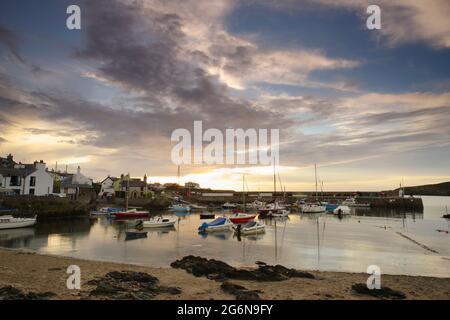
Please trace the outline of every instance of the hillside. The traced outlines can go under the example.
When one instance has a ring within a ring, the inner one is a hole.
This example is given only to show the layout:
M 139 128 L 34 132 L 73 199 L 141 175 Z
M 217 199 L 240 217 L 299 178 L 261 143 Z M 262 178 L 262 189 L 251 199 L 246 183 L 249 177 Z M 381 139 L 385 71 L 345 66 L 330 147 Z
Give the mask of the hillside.
M 408 195 L 412 194 L 415 195 L 433 195 L 446 196 L 450 196 L 450 182 L 444 182 L 442 183 L 425 185 L 417 186 L 405 187 L 405 194 Z M 394 191 L 398 193 L 398 188 Z

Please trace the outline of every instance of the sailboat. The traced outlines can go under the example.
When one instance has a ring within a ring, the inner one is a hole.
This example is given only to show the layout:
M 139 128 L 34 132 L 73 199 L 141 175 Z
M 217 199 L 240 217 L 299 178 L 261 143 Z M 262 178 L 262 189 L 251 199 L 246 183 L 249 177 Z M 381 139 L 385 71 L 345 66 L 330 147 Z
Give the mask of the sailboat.
M 252 220 L 257 216 L 253 214 L 247 214 L 246 211 L 246 207 L 245 188 L 245 174 L 243 174 L 243 198 L 242 202 L 243 206 L 243 210 L 242 212 L 236 211 L 233 215 L 229 217 L 230 221 L 235 224 L 242 223 L 246 223 Z
M 273 177 L 274 185 L 274 202 L 270 204 L 269 204 L 263 209 L 259 210 L 259 217 L 264 219 L 265 218 L 280 217 L 284 217 L 288 216 L 290 212 L 286 208 L 286 207 L 279 204 L 276 197 L 276 175 L 275 160 L 274 162 L 274 173 Z M 281 184 L 281 178 L 280 180 L 280 186 Z
M 319 213 L 324 212 L 326 211 L 326 207 L 320 204 L 318 200 L 318 190 L 317 171 L 317 166 L 316 163 L 314 167 L 315 169 L 315 184 L 316 202 L 314 203 L 306 203 L 302 205 L 302 212 L 305 213 Z

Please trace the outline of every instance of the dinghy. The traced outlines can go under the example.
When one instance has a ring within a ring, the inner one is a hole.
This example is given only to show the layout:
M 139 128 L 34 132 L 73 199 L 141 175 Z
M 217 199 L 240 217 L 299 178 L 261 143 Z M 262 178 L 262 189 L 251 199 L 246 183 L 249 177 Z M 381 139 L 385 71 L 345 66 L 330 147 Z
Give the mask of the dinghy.
M 156 228 L 169 227 L 173 227 L 175 224 L 177 220 L 176 219 L 172 219 L 159 217 L 156 217 L 144 222 L 143 223 L 143 227 L 146 228 Z
M 265 225 L 262 223 L 258 221 L 250 221 L 248 223 L 234 227 L 236 233 L 243 235 L 256 234 L 260 234 L 265 232 Z
M 209 232 L 220 231 L 229 230 L 232 228 L 233 224 L 227 217 L 220 217 L 216 219 L 209 223 L 203 223 L 198 229 L 199 232 Z
M 248 214 L 239 212 L 232 215 L 229 219 L 232 223 L 236 224 L 240 223 L 244 223 L 248 222 L 252 220 L 257 216 L 253 214 Z
M 0 229 L 10 229 L 28 227 L 32 226 L 37 223 L 36 222 L 36 216 L 33 218 L 14 218 L 13 216 L 9 215 L 3 215 L 5 216 L 0 216 Z

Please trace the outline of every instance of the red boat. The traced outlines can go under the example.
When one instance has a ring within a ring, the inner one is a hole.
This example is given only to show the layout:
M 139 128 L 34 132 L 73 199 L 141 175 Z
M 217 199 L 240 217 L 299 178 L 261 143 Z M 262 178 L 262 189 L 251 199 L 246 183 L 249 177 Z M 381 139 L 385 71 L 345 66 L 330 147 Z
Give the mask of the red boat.
M 117 219 L 136 218 L 142 218 L 150 216 L 148 211 L 137 211 L 136 209 L 132 209 L 132 210 L 125 211 L 113 213 L 112 215 Z
M 241 213 L 237 213 L 232 216 L 229 217 L 229 220 L 234 223 L 236 224 L 249 222 L 249 221 L 253 220 L 256 216 L 256 215 Z

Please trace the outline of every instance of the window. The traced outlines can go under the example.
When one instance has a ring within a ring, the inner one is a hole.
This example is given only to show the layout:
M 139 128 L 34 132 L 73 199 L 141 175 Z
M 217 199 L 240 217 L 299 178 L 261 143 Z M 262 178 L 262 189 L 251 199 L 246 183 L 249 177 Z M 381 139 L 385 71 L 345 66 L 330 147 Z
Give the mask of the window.
M 11 176 L 10 181 L 10 186 L 21 186 L 21 177 L 19 176 Z
M 30 195 L 34 195 L 35 193 L 35 189 L 29 189 L 29 193 Z
M 32 176 L 31 178 L 30 176 L 30 187 L 34 187 L 36 184 L 36 177 Z

